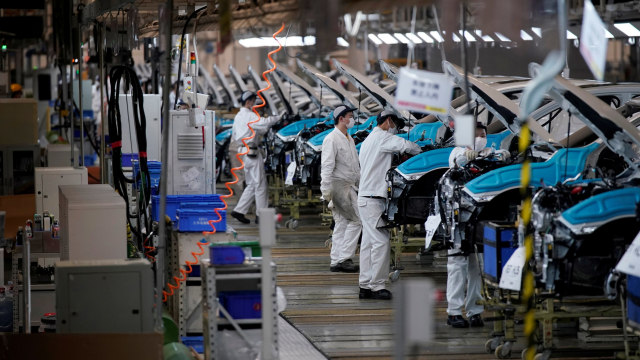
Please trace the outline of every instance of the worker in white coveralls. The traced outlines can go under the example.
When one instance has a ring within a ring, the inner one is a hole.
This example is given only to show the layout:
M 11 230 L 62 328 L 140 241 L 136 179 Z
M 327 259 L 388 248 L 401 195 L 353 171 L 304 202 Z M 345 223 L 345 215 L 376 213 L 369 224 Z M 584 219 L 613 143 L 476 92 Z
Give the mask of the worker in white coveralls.
M 270 127 L 278 122 L 279 118 L 275 116 L 271 116 L 267 118 L 260 118 L 250 109 L 254 106 L 256 99 L 256 93 L 249 91 L 244 91 L 240 98 L 242 106 L 234 119 L 232 131 L 232 140 L 242 147 L 237 149 L 238 154 L 247 150 L 242 143 L 242 139 L 251 136 L 251 131 L 248 124 L 253 121 L 259 120 L 250 125 L 254 130 L 256 135 L 253 139 L 246 141 L 249 148 L 248 154 L 242 158 L 244 165 L 244 171 L 246 186 L 235 208 L 231 214 L 234 218 L 243 223 L 247 224 L 251 222 L 246 215 L 255 198 L 256 206 L 256 224 L 260 221 L 257 216 L 259 209 L 266 208 L 268 204 L 267 180 L 265 173 L 263 157 L 258 147 L 260 137 L 268 131 Z
M 449 250 L 447 266 L 447 288 L 446 292 L 448 305 L 447 311 L 448 315 L 447 324 L 457 328 L 476 327 L 484 326 L 481 314 L 485 308 L 476 302 L 482 300 L 481 289 L 481 276 L 482 258 L 481 254 L 465 254 L 461 248 L 461 236 L 458 232 L 464 229 L 456 228 L 454 248 Z M 475 131 L 475 143 L 473 148 L 465 146 L 453 148 L 449 158 L 449 164 L 451 168 L 464 166 L 469 162 L 477 158 L 492 155 L 494 152 L 506 159 L 510 156 L 507 150 L 495 150 L 486 147 L 487 143 L 487 131 L 485 126 L 478 122 Z M 463 305 L 469 322 L 462 316 Z
M 334 108 L 333 117 L 336 128 L 325 137 L 322 145 L 321 162 L 321 190 L 323 198 L 330 203 L 335 223 L 332 236 L 332 243 L 330 257 L 330 272 L 346 272 L 350 273 L 357 272 L 359 268 L 353 261 L 356 249 L 362 228 L 357 211 L 357 193 L 360 176 L 360 168 L 358 156 L 354 141 L 347 131 L 354 126 L 353 108 L 342 105 Z
M 360 150 L 361 179 L 358 200 L 358 207 L 360 219 L 363 225 L 363 234 L 360 251 L 359 299 L 373 299 L 390 300 L 393 294 L 384 287 L 390 268 L 390 254 L 389 231 L 381 226 L 385 225 L 381 217 L 386 207 L 387 195 L 386 173 L 391 167 L 394 153 L 418 154 L 422 150 L 417 144 L 396 136 L 398 130 L 404 128 L 404 121 L 398 118 L 392 111 L 384 110 L 377 116 L 377 125 L 364 141 Z

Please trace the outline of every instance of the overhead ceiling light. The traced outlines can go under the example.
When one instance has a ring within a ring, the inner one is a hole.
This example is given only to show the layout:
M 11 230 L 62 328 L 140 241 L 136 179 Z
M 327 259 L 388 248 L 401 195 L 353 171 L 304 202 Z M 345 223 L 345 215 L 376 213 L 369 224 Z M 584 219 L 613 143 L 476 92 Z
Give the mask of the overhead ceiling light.
M 460 34 L 464 35 L 464 36 L 468 42 L 475 42 L 476 40 L 476 38 L 468 31 L 459 30 Z
M 314 36 L 305 36 L 304 39 L 304 44 L 307 46 L 312 46 L 316 44 L 316 37 Z
M 423 42 L 416 34 L 412 33 L 405 33 L 406 37 L 412 42 L 416 44 L 419 44 Z
M 283 45 L 284 46 L 297 47 L 304 46 L 303 38 L 300 36 L 289 36 L 282 39 L 280 40 Z M 267 40 L 265 41 L 269 41 L 268 39 L 274 40 L 271 38 L 264 38 L 262 38 Z M 273 46 L 277 46 L 277 43 L 276 45 Z
M 429 37 L 425 32 L 418 32 L 417 35 L 423 40 L 427 43 L 432 43 L 434 42 L 433 38 Z
M 369 40 L 373 42 L 375 45 L 379 45 L 383 43 L 382 42 L 375 34 L 368 34 L 368 36 Z
M 337 44 L 340 46 L 345 47 L 349 47 L 349 43 L 342 37 L 338 37 L 337 40 Z
M 398 41 L 391 35 L 387 33 L 382 33 L 377 35 L 385 44 L 398 44 Z
M 409 44 L 410 42 L 408 38 L 403 34 L 399 33 L 394 33 L 394 37 L 397 39 L 401 42 L 405 44 Z
M 480 37 L 483 41 L 488 42 L 493 42 L 495 41 L 491 36 L 487 35 L 483 35 L 481 30 L 475 30 L 476 35 Z
M 532 27 L 531 29 L 533 33 L 537 35 L 538 37 L 542 38 L 541 32 L 541 28 L 539 27 Z
M 246 48 L 259 47 L 264 46 L 261 38 L 257 38 L 253 38 L 240 39 L 239 41 L 240 45 Z
M 440 34 L 439 35 L 438 31 L 430 31 L 430 33 L 429 33 L 436 41 L 440 43 L 444 41 L 444 40 Z
M 462 40 L 454 33 L 452 33 L 452 38 L 454 42 L 459 42 Z
M 567 39 L 570 40 L 574 40 L 578 39 L 578 37 L 570 31 L 568 30 L 566 31 Z
M 615 37 L 613 35 L 613 34 L 606 29 L 605 30 L 605 37 L 610 39 Z
M 614 24 L 615 27 L 629 37 L 640 37 L 640 30 L 639 30 L 634 26 L 630 23 L 617 23 L 619 24 Z
M 525 41 L 530 41 L 534 39 L 528 34 L 528 33 L 523 30 L 521 30 L 520 33 L 521 38 Z
M 511 42 L 511 40 L 502 34 L 498 32 L 495 32 L 495 34 L 498 38 L 500 41 L 507 42 Z

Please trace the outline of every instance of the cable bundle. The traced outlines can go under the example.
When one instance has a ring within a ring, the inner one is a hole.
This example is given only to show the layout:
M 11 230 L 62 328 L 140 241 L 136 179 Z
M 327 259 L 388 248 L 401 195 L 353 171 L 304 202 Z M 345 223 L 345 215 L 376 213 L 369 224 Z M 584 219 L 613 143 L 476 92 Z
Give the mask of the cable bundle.
M 122 196 L 126 203 L 127 221 L 137 239 L 137 246 L 139 250 L 143 249 L 143 239 L 142 228 L 151 229 L 147 212 L 150 199 L 150 181 L 147 158 L 146 119 L 143 106 L 143 93 L 136 73 L 132 68 L 125 66 L 114 66 L 110 71 L 111 93 L 109 97 L 108 116 L 109 133 L 112 151 L 112 164 L 115 190 Z M 119 91 L 122 78 L 125 80 L 125 88 L 131 87 L 132 91 L 133 115 L 139 158 L 139 170 L 137 177 L 129 180 L 124 174 L 122 168 L 122 133 L 123 129 L 119 101 Z M 130 200 L 127 193 L 127 183 L 136 184 L 139 178 L 141 182 L 141 193 L 138 199 L 133 199 L 137 204 L 137 215 L 131 214 L 129 206 Z M 131 220 L 136 217 L 138 221 L 138 228 L 132 227 Z
M 236 155 L 241 165 L 236 168 L 232 168 L 231 171 L 234 177 L 234 181 L 226 182 L 225 185 L 229 191 L 229 194 L 220 196 L 225 206 L 213 209 L 217 217 L 215 220 L 208 220 L 213 231 L 203 231 L 203 236 L 211 235 L 217 233 L 214 224 L 223 220 L 219 210 L 227 210 L 228 206 L 226 200 L 234 195 L 231 185 L 237 184 L 239 178 L 235 172 L 244 169 L 244 163 L 241 158 L 249 153 L 249 147 L 245 141 L 249 141 L 255 137 L 255 131 L 250 125 L 260 121 L 260 115 L 257 111 L 258 108 L 266 106 L 266 102 L 261 93 L 271 88 L 271 84 L 265 75 L 276 70 L 277 65 L 271 56 L 283 48 L 278 41 L 279 47 L 268 53 L 268 57 L 274 67 L 262 73 L 263 77 L 267 83 L 267 87 L 257 91 L 257 95 L 261 98 L 263 104 L 253 106 L 252 110 L 257 115 L 257 119 L 248 123 L 251 135 L 242 139 L 244 145 L 246 150 Z M 205 247 L 210 244 L 204 239 L 198 242 L 199 252 L 191 252 L 194 261 L 185 261 L 187 269 L 180 269 L 180 277 L 173 275 L 174 284 L 168 282 L 166 286 L 169 291 L 163 291 L 163 302 L 167 301 L 168 297 L 173 295 L 175 290 L 179 289 L 182 282 L 186 282 L 188 274 L 192 272 L 192 266 L 198 264 L 200 256 L 205 253 Z M 273 38 L 277 41 L 276 36 L 284 30 L 284 22 L 281 27 L 277 32 L 273 34 Z

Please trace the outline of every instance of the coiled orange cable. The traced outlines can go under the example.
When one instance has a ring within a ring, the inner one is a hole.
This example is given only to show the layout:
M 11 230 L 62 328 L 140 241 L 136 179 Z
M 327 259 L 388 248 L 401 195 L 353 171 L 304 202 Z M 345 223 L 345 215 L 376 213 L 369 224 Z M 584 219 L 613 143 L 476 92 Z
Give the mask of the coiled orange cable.
M 256 109 L 266 106 L 266 102 L 261 93 L 271 88 L 271 84 L 266 75 L 277 68 L 276 62 L 272 59 L 272 55 L 280 51 L 283 47 L 275 37 L 284 30 L 285 24 L 283 23 L 280 29 L 272 35 L 273 39 L 278 43 L 278 48 L 268 53 L 268 58 L 273 65 L 273 68 L 267 70 L 262 73 L 263 78 L 267 83 L 267 87 L 261 89 L 257 91 L 257 95 L 262 100 L 262 104 L 253 106 L 252 110 L 257 117 L 257 119 L 248 123 L 248 126 L 251 132 L 250 136 L 241 139 L 246 151 L 235 154 L 240 163 L 240 167 L 232 168 L 231 171 L 235 180 L 224 183 L 230 193 L 219 196 L 225 206 L 213 209 L 217 217 L 215 220 L 209 220 L 208 222 L 213 231 L 203 231 L 203 236 L 211 235 L 216 233 L 215 224 L 223 220 L 219 210 L 227 210 L 228 207 L 226 199 L 232 197 L 234 193 L 231 185 L 238 184 L 239 178 L 235 172 L 244 169 L 244 163 L 241 157 L 247 155 L 249 151 L 249 147 L 246 141 L 249 141 L 255 137 L 255 131 L 250 125 L 260 121 L 260 115 Z M 185 261 L 187 269 L 179 269 L 180 277 L 174 276 L 173 278 L 175 285 L 168 282 L 166 286 L 169 291 L 163 291 L 163 302 L 167 301 L 168 297 L 173 295 L 175 290 L 179 289 L 182 282 L 186 282 L 188 274 L 192 272 L 192 266 L 199 264 L 199 257 L 205 253 L 205 247 L 210 244 L 204 239 L 198 242 L 199 252 L 191 252 L 194 261 Z

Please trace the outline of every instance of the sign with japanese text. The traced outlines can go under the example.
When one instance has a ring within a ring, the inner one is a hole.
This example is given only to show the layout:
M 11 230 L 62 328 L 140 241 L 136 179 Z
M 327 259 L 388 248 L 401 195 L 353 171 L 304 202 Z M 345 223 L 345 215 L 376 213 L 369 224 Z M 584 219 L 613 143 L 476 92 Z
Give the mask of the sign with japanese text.
M 591 1 L 587 0 L 584 5 L 583 18 L 580 37 L 580 44 L 579 48 L 580 52 L 592 73 L 597 80 L 603 80 L 606 61 L 607 46 L 606 27 L 600 18 L 597 11 Z
M 444 74 L 412 69 L 401 68 L 399 73 L 395 101 L 395 106 L 400 109 L 405 109 L 414 112 L 438 114 L 447 114 L 451 100 L 453 85 L 452 81 Z

